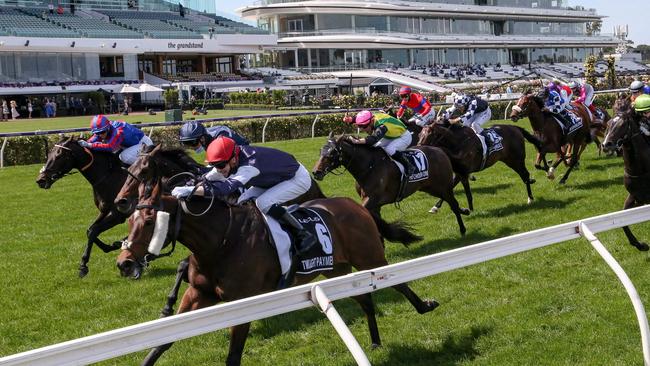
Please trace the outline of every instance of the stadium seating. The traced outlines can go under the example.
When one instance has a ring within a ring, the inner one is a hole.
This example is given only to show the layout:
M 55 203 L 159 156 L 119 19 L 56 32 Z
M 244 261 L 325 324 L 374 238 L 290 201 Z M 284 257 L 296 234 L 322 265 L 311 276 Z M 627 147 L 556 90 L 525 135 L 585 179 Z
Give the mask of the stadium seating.
M 73 30 L 59 26 L 35 15 L 12 8 L 0 7 L 0 30 L 9 35 L 15 36 L 38 37 L 72 38 L 79 37 L 79 34 Z

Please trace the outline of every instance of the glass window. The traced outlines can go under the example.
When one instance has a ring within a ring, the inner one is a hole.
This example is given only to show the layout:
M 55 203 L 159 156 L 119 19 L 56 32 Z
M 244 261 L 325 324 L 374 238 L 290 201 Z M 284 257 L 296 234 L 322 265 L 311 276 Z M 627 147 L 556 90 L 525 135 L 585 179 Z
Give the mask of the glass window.
M 232 61 L 231 57 L 220 57 L 215 59 L 217 72 L 222 73 L 232 73 Z
M 15 62 L 15 57 L 13 53 L 0 53 L 0 81 L 6 81 L 4 82 L 14 81 L 16 77 Z
M 348 15 L 332 14 L 318 14 L 318 20 L 319 30 L 342 29 L 352 29 L 352 16 Z
M 355 27 L 361 31 L 365 29 L 369 31 L 388 31 L 387 22 L 387 17 L 383 16 L 368 16 L 357 15 L 355 18 Z

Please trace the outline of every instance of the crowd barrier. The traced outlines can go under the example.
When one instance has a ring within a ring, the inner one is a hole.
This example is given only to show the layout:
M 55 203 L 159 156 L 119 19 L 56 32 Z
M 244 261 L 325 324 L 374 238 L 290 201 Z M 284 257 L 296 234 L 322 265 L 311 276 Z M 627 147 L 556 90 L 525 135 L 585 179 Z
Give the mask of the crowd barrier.
M 643 358 L 646 366 L 650 366 L 649 328 L 645 311 L 637 292 L 627 275 L 594 234 L 646 221 L 650 218 L 650 205 L 607 214 L 489 241 L 370 270 L 357 272 L 345 276 L 261 295 L 147 322 L 25 352 L 0 358 L 0 365 L 48 365 L 89 364 L 225 328 L 235 325 L 287 313 L 316 305 L 328 317 L 359 365 L 370 365 L 366 355 L 333 306 L 332 301 L 366 293 L 460 268 L 582 237 L 588 240 L 619 278 L 629 295 L 640 327 Z

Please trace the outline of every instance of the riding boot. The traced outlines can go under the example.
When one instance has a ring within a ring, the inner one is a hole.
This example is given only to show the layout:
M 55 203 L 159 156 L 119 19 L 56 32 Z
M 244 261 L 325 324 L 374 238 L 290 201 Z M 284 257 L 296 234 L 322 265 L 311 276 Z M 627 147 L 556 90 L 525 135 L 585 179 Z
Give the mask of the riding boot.
M 268 210 L 268 214 L 282 224 L 289 228 L 293 237 L 296 239 L 296 254 L 300 256 L 304 255 L 318 242 L 315 236 L 304 228 L 301 223 L 296 220 L 284 207 L 277 204 L 275 204 Z
M 391 157 L 402 164 L 404 168 L 404 174 L 400 183 L 398 194 L 397 201 L 401 201 L 404 197 L 404 191 L 408 182 L 409 178 L 413 173 L 416 169 L 411 163 L 409 159 L 404 155 L 402 151 L 396 151 Z

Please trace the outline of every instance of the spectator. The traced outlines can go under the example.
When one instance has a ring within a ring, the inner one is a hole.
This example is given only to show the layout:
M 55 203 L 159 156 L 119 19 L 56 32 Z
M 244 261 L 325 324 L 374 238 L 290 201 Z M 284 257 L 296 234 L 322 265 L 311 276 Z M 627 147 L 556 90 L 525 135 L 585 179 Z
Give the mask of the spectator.
M 19 113 L 17 109 L 17 104 L 15 100 L 12 100 L 10 103 L 11 110 L 12 120 L 14 120 L 19 117 Z
M 116 99 L 114 95 L 111 95 L 109 105 L 110 103 L 110 113 L 113 114 L 117 112 L 117 103 Z
M 30 99 L 28 99 L 27 107 L 28 113 L 28 118 L 31 119 L 32 117 L 33 107 L 32 103 Z
M 124 102 L 123 109 L 124 107 L 123 114 L 124 115 L 128 115 L 129 113 L 129 104 L 127 98 L 124 98 Z
M 45 111 L 46 118 L 50 118 L 54 115 L 53 114 L 52 104 L 49 99 L 46 99 L 45 110 Z
M 3 99 L 2 102 L 2 120 L 4 121 L 8 121 L 9 112 L 9 108 L 7 104 L 6 100 Z
M 52 16 L 54 13 L 54 6 L 52 2 L 51 1 L 48 5 L 49 12 Z
M 59 4 L 57 8 L 57 14 L 62 15 L 64 12 L 64 10 L 61 4 Z
M 51 102 L 52 112 L 52 116 L 53 118 L 56 117 L 57 108 L 57 104 L 54 99 Z

